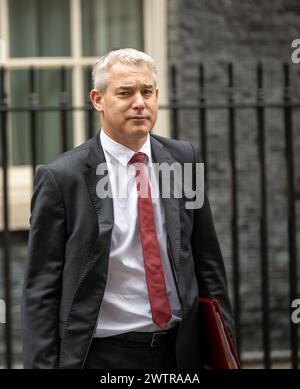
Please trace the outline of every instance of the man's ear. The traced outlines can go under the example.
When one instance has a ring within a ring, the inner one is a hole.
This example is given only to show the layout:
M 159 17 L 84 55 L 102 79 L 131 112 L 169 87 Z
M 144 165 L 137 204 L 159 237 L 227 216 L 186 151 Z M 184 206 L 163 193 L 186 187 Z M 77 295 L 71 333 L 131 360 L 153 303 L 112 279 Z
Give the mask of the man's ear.
M 157 88 L 155 91 L 156 103 L 158 108 L 158 100 L 159 92 Z
M 94 107 L 97 110 L 95 111 L 101 112 L 103 111 L 102 102 L 102 100 L 103 94 L 96 89 L 92 89 L 90 93 L 90 98 Z

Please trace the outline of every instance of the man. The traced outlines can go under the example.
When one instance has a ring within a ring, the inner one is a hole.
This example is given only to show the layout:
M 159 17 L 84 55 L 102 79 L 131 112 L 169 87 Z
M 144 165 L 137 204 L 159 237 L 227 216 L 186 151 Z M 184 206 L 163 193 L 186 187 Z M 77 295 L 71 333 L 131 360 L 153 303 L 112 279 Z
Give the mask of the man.
M 147 54 L 131 49 L 111 51 L 97 62 L 93 70 L 94 87 L 90 95 L 95 108 L 100 114 L 102 127 L 99 135 L 38 169 L 35 177 L 29 243 L 29 258 L 25 276 L 22 311 L 25 368 L 200 368 L 202 362 L 200 324 L 197 297 L 214 297 L 219 301 L 230 332 L 233 337 L 233 324 L 223 261 L 213 224 L 209 203 L 205 196 L 202 208 L 188 209 L 186 199 L 173 196 L 153 196 L 156 182 L 160 190 L 159 178 L 153 174 L 154 163 L 183 166 L 186 162 L 196 167 L 197 153 L 191 143 L 163 138 L 150 134 L 157 117 L 157 85 L 155 64 Z M 127 187 L 127 196 L 120 196 L 120 190 Z M 108 187 L 110 196 L 102 195 Z

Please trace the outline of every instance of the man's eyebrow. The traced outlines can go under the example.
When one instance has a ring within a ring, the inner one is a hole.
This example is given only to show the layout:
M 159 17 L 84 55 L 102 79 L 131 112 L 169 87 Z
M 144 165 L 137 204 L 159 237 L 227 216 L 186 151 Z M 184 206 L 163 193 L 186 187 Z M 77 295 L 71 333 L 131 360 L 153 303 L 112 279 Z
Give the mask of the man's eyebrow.
M 118 90 L 128 90 L 133 88 L 133 86 L 121 86 L 116 89 Z
M 119 86 L 117 89 L 117 91 L 122 90 L 130 90 L 135 88 L 135 86 L 133 85 L 127 86 L 123 85 L 125 86 Z M 151 84 L 143 84 L 142 88 L 150 89 L 154 89 L 154 86 Z

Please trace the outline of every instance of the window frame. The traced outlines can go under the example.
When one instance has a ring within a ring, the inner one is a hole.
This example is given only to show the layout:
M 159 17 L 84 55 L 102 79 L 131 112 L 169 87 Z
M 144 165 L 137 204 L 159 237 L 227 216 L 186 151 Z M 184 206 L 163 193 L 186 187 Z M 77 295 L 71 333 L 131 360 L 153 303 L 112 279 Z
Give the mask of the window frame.
M 70 0 L 69 4 L 70 10 L 70 18 L 71 56 L 65 57 L 37 57 L 15 58 L 9 57 L 9 35 L 8 0 L 0 0 L 0 40 L 4 43 L 6 52 L 2 61 L 1 65 L 10 70 L 15 69 L 27 69 L 33 65 L 37 69 L 66 67 L 72 69 L 72 104 L 75 108 L 84 106 L 84 74 L 83 69 L 94 64 L 99 57 L 82 57 L 82 45 L 81 0 Z M 167 105 L 168 101 L 167 52 L 167 0 L 143 0 L 143 22 L 144 50 L 153 57 L 157 65 L 159 84 L 159 105 Z M 32 192 L 31 165 L 12 166 L 10 162 L 9 166 L 10 193 L 10 229 L 15 230 L 28 229 L 29 202 Z M 83 111 L 75 109 L 73 113 L 73 147 L 85 142 L 85 119 Z M 153 132 L 160 135 L 169 137 L 170 133 L 168 113 L 164 109 L 160 113 Z M 8 122 L 8 134 L 10 149 L 8 154 L 12 156 L 11 127 Z M 25 204 L 20 207 L 18 201 L 20 190 L 24 193 Z M 20 176 L 21 170 L 24 178 L 21 183 L 16 182 Z M 0 220 L 0 230 L 3 230 L 2 220 Z M 24 217 L 20 219 L 20 211 Z M 5 88 L 9 91 L 9 84 Z M 2 182 L 0 186 L 2 194 Z

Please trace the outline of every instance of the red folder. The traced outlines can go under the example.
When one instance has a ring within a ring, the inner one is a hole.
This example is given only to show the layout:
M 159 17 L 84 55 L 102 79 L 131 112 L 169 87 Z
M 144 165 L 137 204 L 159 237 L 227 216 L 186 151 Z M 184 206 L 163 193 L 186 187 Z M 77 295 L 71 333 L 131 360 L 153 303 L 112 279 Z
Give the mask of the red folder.
M 199 298 L 199 302 L 201 331 L 201 337 L 203 348 L 203 363 L 207 368 L 218 369 L 240 369 L 240 364 L 235 347 L 233 343 L 220 308 L 219 302 L 215 299 Z

